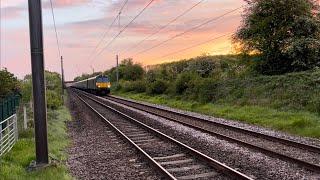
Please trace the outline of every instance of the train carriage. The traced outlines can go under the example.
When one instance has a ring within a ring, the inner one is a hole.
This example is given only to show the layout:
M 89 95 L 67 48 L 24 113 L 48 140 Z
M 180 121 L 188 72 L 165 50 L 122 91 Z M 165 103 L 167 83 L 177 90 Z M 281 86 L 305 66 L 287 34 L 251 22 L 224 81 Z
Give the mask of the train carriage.
M 99 95 L 106 95 L 110 93 L 111 84 L 109 79 L 107 76 L 101 75 L 100 75 L 80 81 L 72 83 L 71 87 L 72 87 L 83 90 L 87 92 Z

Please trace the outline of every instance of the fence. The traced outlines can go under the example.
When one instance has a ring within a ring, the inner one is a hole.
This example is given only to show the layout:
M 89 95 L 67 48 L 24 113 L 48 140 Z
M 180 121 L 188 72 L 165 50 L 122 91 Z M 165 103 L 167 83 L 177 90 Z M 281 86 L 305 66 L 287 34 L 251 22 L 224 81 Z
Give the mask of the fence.
M 0 100 L 0 122 L 6 119 L 12 115 L 15 114 L 16 110 L 16 108 L 19 104 L 20 100 L 20 96 L 17 94 L 9 96 L 2 100 Z
M 17 122 L 16 107 L 19 105 L 20 97 L 19 95 L 11 95 L 1 100 L 0 105 L 0 156 L 9 151 L 13 146 L 17 140 L 18 138 L 18 129 Z
M 18 139 L 18 131 L 17 120 L 17 116 L 15 113 L 8 118 L 3 121 L 0 122 L 0 157 L 7 152 L 10 151 L 13 146 Z

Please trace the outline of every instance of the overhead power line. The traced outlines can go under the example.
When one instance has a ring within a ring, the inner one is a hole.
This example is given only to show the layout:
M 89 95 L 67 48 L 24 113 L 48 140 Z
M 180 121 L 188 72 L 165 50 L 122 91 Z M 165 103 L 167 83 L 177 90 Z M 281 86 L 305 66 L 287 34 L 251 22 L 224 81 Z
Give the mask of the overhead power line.
M 99 41 L 89 56 L 90 59 L 94 54 L 103 41 L 106 37 L 116 21 L 122 12 L 123 9 L 128 2 L 128 0 L 125 0 L 125 1 L 122 5 L 120 9 L 117 14 L 117 15 L 109 26 L 106 30 L 101 37 Z
M 61 56 L 61 50 L 59 42 L 57 30 L 56 25 L 55 17 L 54 13 L 52 0 L 50 0 L 51 11 L 53 20 L 55 33 L 57 46 L 59 55 L 59 59 Z
M 227 37 L 232 35 L 234 33 L 228 33 L 217 37 L 215 36 L 214 36 L 208 40 L 204 41 L 205 42 L 198 43 L 194 45 L 181 49 L 177 51 L 172 52 L 164 55 L 158 58 L 158 59 L 170 56 L 171 55 L 175 54 L 191 49 L 202 45 L 205 44 L 212 42 L 223 37 Z
M 104 50 L 106 50 L 120 35 L 135 21 L 149 6 L 156 0 L 150 0 L 148 4 L 132 19 L 126 26 L 125 25 L 115 37 L 114 35 L 114 38 L 108 42 L 106 46 L 100 51 L 99 52 L 94 58 L 91 62 L 91 65 L 97 57 L 101 54 L 102 54 Z
M 159 28 L 159 29 L 142 40 L 133 46 L 129 48 L 125 51 L 129 51 L 138 47 L 145 41 L 152 37 L 153 36 L 157 34 L 161 31 L 167 27 L 171 24 L 178 20 L 180 18 L 188 13 L 193 9 L 203 2 L 204 1 L 206 0 L 200 0 L 200 1 L 194 4 L 194 5 L 187 9 L 181 14 L 180 14 L 176 17 L 163 26 Z
M 155 45 L 151 47 L 141 51 L 135 54 L 134 56 L 142 54 L 155 48 L 161 46 L 161 45 L 166 43 L 178 37 L 182 36 L 199 28 L 210 23 L 219 19 L 240 9 L 244 7 L 242 6 L 227 12 L 219 16 L 214 17 L 206 21 L 205 22 L 191 28 L 181 33 L 175 35 L 170 38 Z

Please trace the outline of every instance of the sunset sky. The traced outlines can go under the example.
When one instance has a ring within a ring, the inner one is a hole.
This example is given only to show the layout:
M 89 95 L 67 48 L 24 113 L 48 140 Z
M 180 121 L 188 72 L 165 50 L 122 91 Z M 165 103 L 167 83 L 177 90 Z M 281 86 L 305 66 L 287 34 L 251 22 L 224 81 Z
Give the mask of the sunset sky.
M 64 60 L 66 80 L 71 80 L 79 74 L 92 72 L 92 67 L 96 71 L 106 70 L 115 65 L 115 57 L 118 52 L 121 59 L 129 57 L 144 65 L 155 64 L 196 56 L 204 53 L 213 54 L 225 54 L 233 52 L 229 36 L 222 37 L 206 44 L 175 54 L 171 53 L 235 31 L 241 22 L 242 8 L 206 25 L 185 34 L 144 53 L 139 53 L 191 28 L 239 7 L 246 3 L 241 0 L 205 0 L 199 5 L 170 25 L 135 48 L 131 48 L 148 36 L 201 0 L 156 0 L 107 48 L 100 55 L 96 56 L 107 43 L 143 9 L 150 0 L 129 0 L 122 12 L 119 29 L 117 21 L 99 47 L 95 53 L 94 48 L 97 44 L 114 19 L 125 0 L 52 0 L 56 19 L 58 35 Z M 27 0 L 1 0 L 1 66 L 6 68 L 20 78 L 31 72 L 30 58 L 28 12 Z M 49 0 L 42 0 L 43 16 L 45 66 L 47 70 L 60 72 L 60 62 L 56 42 Z

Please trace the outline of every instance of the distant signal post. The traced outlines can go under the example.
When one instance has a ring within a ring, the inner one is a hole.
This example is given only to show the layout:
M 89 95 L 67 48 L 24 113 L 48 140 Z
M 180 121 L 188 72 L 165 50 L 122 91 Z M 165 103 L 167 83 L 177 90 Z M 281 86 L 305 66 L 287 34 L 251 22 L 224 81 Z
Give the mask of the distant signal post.
M 48 155 L 47 129 L 47 118 L 46 109 L 45 90 L 44 67 L 43 42 L 42 17 L 41 0 L 28 0 L 29 12 L 29 19 L 31 54 L 32 76 L 33 89 L 34 111 L 35 132 L 36 152 L 36 166 L 40 167 L 49 164 Z

